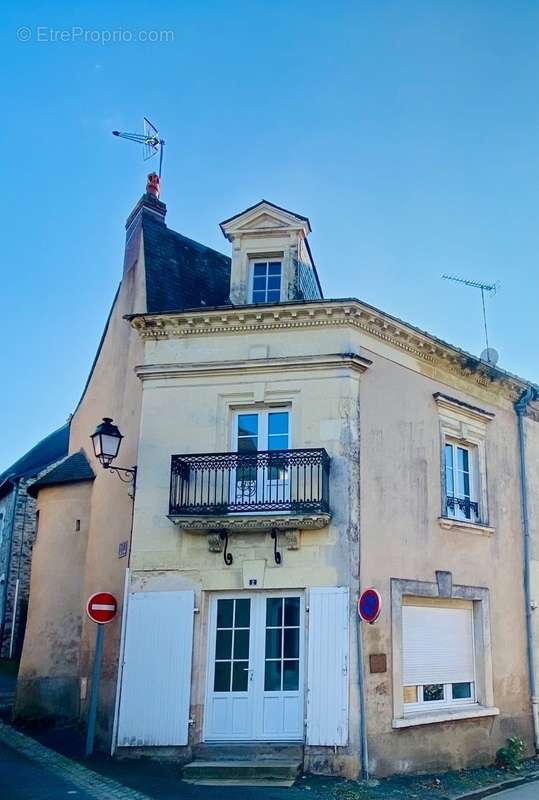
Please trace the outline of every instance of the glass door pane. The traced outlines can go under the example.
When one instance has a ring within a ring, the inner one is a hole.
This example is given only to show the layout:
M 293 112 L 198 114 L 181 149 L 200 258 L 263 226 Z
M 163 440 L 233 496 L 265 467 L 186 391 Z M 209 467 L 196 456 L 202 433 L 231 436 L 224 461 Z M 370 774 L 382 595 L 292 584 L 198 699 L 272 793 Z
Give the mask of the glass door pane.
M 264 690 L 268 692 L 277 691 L 297 691 L 299 687 L 300 629 L 300 597 L 276 597 L 266 599 L 265 663 L 264 680 Z
M 259 449 L 259 415 L 255 413 L 248 413 L 244 414 L 238 414 L 236 436 L 238 453 L 245 457 L 238 464 L 233 482 L 234 490 L 231 502 L 242 505 L 256 502 L 258 477 L 256 463 L 256 454 Z M 252 454 L 253 458 L 248 458 Z
M 251 599 L 247 598 L 238 599 L 227 598 L 217 600 L 217 614 L 215 652 L 214 692 L 248 692 L 249 666 Z
M 278 452 L 274 457 L 271 457 L 267 478 L 268 482 L 268 493 L 271 502 L 286 502 L 289 498 L 289 478 L 288 469 L 285 457 L 279 458 Z M 281 451 L 289 449 L 289 411 L 284 411 L 268 412 L 267 429 L 267 451 Z

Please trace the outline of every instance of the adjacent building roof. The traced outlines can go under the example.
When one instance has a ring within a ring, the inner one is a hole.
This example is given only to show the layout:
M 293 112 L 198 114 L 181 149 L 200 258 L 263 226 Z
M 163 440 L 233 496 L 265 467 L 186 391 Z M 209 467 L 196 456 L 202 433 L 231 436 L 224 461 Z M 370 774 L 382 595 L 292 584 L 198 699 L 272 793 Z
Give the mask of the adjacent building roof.
M 36 498 L 39 490 L 45 487 L 82 481 L 93 481 L 95 478 L 95 474 L 86 457 L 82 450 L 67 458 L 45 475 L 29 486 L 27 491 L 30 496 Z
M 42 440 L 0 475 L 0 496 L 9 491 L 15 482 L 20 479 L 31 478 L 36 476 L 50 465 L 65 457 L 68 453 L 69 435 L 69 422 L 50 434 Z
M 229 292 L 231 259 L 218 251 L 196 242 L 166 227 L 164 223 L 149 214 L 144 214 L 142 222 L 144 241 L 144 252 L 146 279 L 147 312 L 156 313 L 188 308 L 229 304 Z

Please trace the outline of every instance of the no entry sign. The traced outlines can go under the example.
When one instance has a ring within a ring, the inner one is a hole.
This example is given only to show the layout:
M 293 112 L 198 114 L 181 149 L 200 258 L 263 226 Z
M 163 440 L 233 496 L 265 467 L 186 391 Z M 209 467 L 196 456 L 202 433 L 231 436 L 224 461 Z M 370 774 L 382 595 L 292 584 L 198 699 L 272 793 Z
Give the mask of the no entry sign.
M 94 622 L 99 624 L 103 624 L 111 622 L 117 614 L 117 602 L 115 596 L 108 592 L 99 592 L 92 595 L 88 600 L 86 606 L 86 611 L 89 618 Z
M 373 588 L 367 588 L 361 595 L 358 601 L 358 615 L 364 622 L 371 623 L 375 622 L 381 613 L 382 601 L 380 594 Z

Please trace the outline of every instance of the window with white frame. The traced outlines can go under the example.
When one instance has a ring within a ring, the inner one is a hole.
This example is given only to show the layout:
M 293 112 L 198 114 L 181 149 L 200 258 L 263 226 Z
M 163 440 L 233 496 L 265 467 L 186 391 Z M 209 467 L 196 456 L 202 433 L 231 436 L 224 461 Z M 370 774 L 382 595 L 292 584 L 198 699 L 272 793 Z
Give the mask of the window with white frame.
M 403 701 L 405 714 L 476 703 L 473 612 L 471 603 L 453 606 L 403 605 L 402 611 L 403 667 Z
M 257 260 L 252 262 L 252 287 L 251 298 L 253 303 L 278 303 L 281 298 L 282 272 L 282 262 L 279 260 Z
M 444 447 L 445 489 L 445 503 L 447 516 L 474 522 L 480 519 L 477 481 L 478 477 L 478 467 L 477 448 L 445 439 Z
M 487 481 L 487 428 L 494 418 L 495 413 L 438 392 L 433 395 L 439 410 L 441 440 L 442 494 L 441 524 L 445 527 L 466 527 L 472 524 L 486 527 L 489 523 Z

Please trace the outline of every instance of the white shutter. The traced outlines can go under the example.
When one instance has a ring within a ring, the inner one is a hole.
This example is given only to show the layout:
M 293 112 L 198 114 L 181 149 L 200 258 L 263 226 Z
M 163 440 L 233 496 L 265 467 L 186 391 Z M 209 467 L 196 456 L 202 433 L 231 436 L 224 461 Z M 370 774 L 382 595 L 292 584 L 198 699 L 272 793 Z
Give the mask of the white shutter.
M 158 746 L 187 745 L 190 702 L 194 599 L 194 591 L 177 591 L 173 592 L 136 592 L 129 595 L 125 636 L 125 644 L 118 727 L 118 746 Z
M 348 698 L 349 690 L 348 667 L 349 641 L 349 593 L 347 587 L 334 587 L 330 588 L 311 588 L 309 592 L 308 670 L 307 735 L 307 745 L 339 746 L 346 745 L 348 740 Z
M 473 619 L 471 609 L 435 607 L 403 606 L 403 685 L 432 684 L 474 681 Z

